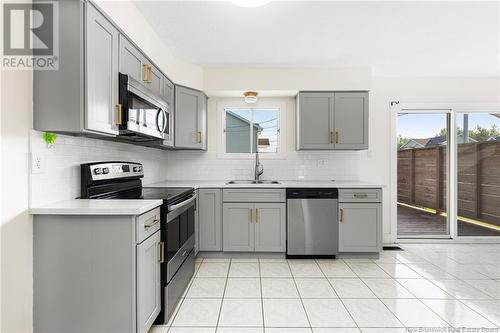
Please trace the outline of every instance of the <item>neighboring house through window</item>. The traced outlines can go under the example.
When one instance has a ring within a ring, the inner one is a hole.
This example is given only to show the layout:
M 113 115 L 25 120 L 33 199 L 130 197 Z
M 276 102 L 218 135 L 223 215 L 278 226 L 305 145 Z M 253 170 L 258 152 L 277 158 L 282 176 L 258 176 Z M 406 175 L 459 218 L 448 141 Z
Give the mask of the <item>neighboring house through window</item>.
M 230 158 L 249 158 L 258 151 L 264 157 L 277 157 L 284 151 L 281 127 L 285 113 L 284 109 L 285 103 L 279 102 L 260 102 L 252 105 L 237 101 L 233 102 L 218 102 L 218 108 L 220 133 L 219 144 L 220 142 L 219 156 Z

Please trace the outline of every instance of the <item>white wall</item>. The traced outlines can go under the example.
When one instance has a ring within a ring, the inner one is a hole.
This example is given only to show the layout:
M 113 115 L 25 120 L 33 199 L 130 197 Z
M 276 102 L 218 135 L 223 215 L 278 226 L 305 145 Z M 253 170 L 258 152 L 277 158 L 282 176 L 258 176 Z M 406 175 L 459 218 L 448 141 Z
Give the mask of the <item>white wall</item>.
M 389 243 L 394 242 L 396 235 L 395 230 L 391 230 L 390 215 L 390 200 L 391 192 L 390 188 L 391 140 L 390 101 L 409 102 L 441 102 L 445 103 L 468 102 L 475 103 L 500 102 L 500 79 L 496 78 L 373 78 L 370 94 L 370 140 L 369 150 L 364 152 L 360 158 L 360 179 L 380 183 L 386 186 L 384 193 L 384 242 Z
M 1 211 L 1 258 L 2 274 L 1 285 L 2 293 L 1 304 L 2 313 L 1 332 L 30 332 L 32 328 L 32 302 L 33 290 L 32 269 L 33 265 L 32 256 L 32 218 L 28 213 L 28 146 L 29 130 L 32 125 L 32 71 L 3 71 L 2 75 L 1 106 L 1 145 L 2 155 L 1 190 L 2 194 Z
M 199 89 L 203 89 L 203 69 L 199 66 L 188 63 L 174 56 L 171 51 L 168 49 L 149 24 L 147 20 L 131 1 L 122 1 L 95 0 L 99 7 L 141 48 L 160 68 L 168 77 L 176 83 Z
M 286 123 L 282 125 L 281 135 L 286 139 L 286 151 L 282 159 L 266 159 L 264 154 L 261 154 L 261 161 L 264 166 L 263 179 L 292 180 L 302 179 L 329 180 L 335 179 L 342 180 L 359 180 L 359 166 L 360 152 L 331 152 L 295 151 L 296 140 L 295 119 L 295 98 L 267 99 L 268 100 L 278 100 L 286 102 Z M 253 179 L 254 165 L 254 159 L 240 159 L 218 158 L 217 143 L 220 135 L 218 126 L 217 107 L 217 102 L 227 102 L 235 99 L 219 98 L 210 98 L 208 104 L 208 147 L 207 152 L 172 151 L 168 153 L 167 175 L 169 180 L 220 180 L 243 179 Z M 241 98 L 236 100 L 241 104 Z
M 340 68 L 315 68 L 259 67 L 248 68 L 242 67 L 227 67 L 217 68 L 205 68 L 204 81 L 204 90 L 210 96 L 227 96 L 228 91 L 238 91 L 255 90 L 262 94 L 267 94 L 274 91 L 273 95 L 279 95 L 279 91 L 284 92 L 296 92 L 299 90 L 369 90 L 371 85 L 371 69 L 364 67 Z

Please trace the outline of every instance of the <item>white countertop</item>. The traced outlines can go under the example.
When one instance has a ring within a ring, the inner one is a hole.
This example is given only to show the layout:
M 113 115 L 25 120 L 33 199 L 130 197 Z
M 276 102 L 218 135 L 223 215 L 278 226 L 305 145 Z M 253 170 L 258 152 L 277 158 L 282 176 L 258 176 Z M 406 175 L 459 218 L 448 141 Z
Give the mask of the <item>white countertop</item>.
M 326 180 L 280 180 L 278 184 L 227 184 L 228 180 L 216 180 L 210 181 L 202 180 L 198 181 L 194 180 L 185 180 L 183 181 L 165 181 L 151 184 L 143 185 L 145 187 L 182 187 L 205 188 L 290 188 L 294 187 L 327 188 L 381 188 L 386 187 L 383 185 L 360 181 L 348 181 L 340 180 L 336 181 Z
M 38 207 L 33 207 L 29 209 L 30 214 L 37 215 L 126 215 L 133 216 L 140 215 L 161 205 L 163 200 L 142 200 L 128 199 L 124 200 L 110 199 L 75 199 L 73 200 L 62 201 Z

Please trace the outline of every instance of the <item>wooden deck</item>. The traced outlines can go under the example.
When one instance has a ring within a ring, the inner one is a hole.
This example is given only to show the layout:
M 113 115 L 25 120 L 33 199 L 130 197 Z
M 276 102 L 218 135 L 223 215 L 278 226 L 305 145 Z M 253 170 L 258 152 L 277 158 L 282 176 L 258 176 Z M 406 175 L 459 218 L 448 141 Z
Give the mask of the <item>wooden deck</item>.
M 446 217 L 417 209 L 412 208 L 402 205 L 398 205 L 398 236 L 427 235 L 447 235 L 448 233 L 446 229 Z M 498 231 L 473 224 L 458 220 L 458 236 L 500 236 L 500 231 Z

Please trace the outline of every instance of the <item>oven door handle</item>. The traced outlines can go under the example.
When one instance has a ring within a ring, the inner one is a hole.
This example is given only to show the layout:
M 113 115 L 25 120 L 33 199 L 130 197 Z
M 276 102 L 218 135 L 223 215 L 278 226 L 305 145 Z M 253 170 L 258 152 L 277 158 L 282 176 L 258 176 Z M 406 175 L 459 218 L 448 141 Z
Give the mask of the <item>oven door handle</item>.
M 170 206 L 168 208 L 169 211 L 173 211 L 175 210 L 183 207 L 190 204 L 191 203 L 195 200 L 196 200 L 196 195 L 193 195 L 191 198 L 178 204 Z

